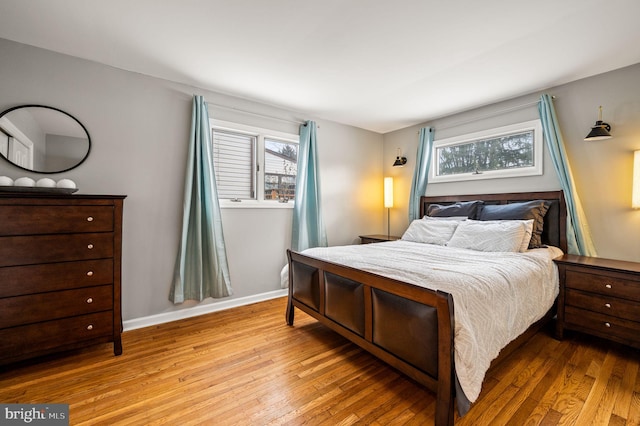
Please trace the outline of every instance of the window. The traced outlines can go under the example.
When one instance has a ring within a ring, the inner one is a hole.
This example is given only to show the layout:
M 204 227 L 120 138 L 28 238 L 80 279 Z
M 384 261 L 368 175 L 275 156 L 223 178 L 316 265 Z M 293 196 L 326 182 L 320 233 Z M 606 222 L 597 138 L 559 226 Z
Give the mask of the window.
M 298 147 L 298 136 L 237 124 L 211 120 L 213 147 L 213 158 L 219 197 L 221 201 L 221 207 L 294 207 L 292 201 L 295 195 Z
M 540 120 L 532 121 L 437 141 L 434 141 L 430 182 L 442 182 L 485 179 L 507 177 L 542 175 L 542 131 Z
M 264 196 L 265 200 L 293 200 L 295 193 L 295 187 L 297 167 L 298 143 L 294 143 L 270 138 L 265 138 L 265 187 Z

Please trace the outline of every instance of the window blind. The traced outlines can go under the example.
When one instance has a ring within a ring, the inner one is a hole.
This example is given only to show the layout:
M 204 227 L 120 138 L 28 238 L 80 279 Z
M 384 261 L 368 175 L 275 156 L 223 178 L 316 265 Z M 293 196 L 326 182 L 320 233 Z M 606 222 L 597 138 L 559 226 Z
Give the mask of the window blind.
M 255 199 L 255 157 L 257 136 L 232 132 L 224 130 L 212 129 L 213 145 L 213 158 L 219 199 Z

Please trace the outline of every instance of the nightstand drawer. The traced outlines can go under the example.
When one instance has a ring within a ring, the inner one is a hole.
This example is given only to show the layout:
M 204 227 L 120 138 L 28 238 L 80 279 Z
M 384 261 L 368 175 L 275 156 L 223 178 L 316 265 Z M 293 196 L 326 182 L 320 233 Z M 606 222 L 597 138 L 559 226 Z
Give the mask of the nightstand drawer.
M 395 241 L 400 239 L 401 237 L 390 235 L 374 234 L 372 235 L 360 235 L 361 244 L 366 244 L 382 242 Z
M 381 242 L 381 240 L 367 237 L 360 237 L 361 241 L 361 244 L 367 244 Z
M 633 321 L 640 322 L 640 304 L 622 299 L 604 296 L 592 293 L 587 293 L 572 289 L 567 289 L 565 295 L 565 305 L 571 306 L 612 316 Z
M 570 306 L 565 306 L 565 322 L 571 328 L 576 330 L 588 332 L 595 335 L 624 343 L 631 343 L 634 347 L 640 345 L 640 323 L 626 320 Z
M 595 293 L 607 296 L 623 298 L 640 302 L 640 282 L 620 278 L 609 275 L 600 275 L 593 271 L 586 273 L 568 269 L 566 270 L 565 287 Z

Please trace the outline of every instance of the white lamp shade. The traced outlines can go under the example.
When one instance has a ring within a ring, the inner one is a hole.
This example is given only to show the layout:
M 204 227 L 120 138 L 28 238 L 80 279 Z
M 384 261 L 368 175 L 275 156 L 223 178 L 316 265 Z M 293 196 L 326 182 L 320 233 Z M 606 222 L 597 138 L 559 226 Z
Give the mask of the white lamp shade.
M 640 149 L 634 152 L 633 178 L 632 195 L 632 208 L 636 209 L 640 209 Z
M 393 206 L 393 178 L 391 177 L 385 177 L 384 180 L 384 207 L 387 208 L 392 208 Z

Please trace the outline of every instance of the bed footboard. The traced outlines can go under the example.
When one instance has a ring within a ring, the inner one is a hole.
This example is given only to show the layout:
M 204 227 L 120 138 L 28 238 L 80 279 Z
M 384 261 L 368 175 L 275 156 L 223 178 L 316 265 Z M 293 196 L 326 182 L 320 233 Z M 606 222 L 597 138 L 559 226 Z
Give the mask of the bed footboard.
M 300 309 L 348 339 L 436 393 L 437 397 L 436 414 L 436 426 L 452 425 L 454 420 L 453 301 L 451 294 L 423 288 L 353 268 L 313 258 L 288 250 L 289 274 L 289 291 L 286 318 L 287 324 L 292 326 L 294 322 L 294 308 Z

